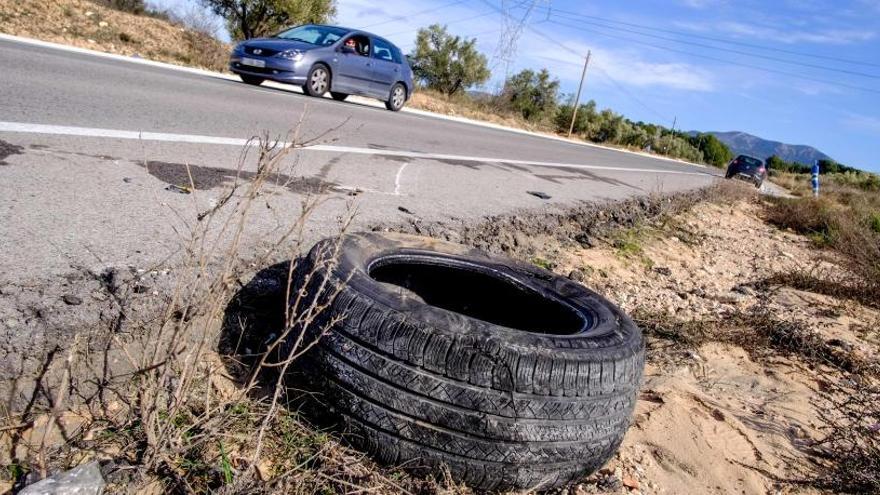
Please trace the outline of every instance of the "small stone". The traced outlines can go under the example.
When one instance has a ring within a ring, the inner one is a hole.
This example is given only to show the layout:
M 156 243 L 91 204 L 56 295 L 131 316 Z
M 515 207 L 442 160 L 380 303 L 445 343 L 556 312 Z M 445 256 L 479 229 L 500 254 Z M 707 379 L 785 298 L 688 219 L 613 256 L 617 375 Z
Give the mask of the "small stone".
M 96 42 L 96 41 L 92 39 L 87 39 L 87 42 L 91 44 L 97 43 Z
M 597 483 L 597 487 L 605 491 L 609 491 L 613 492 L 618 491 L 623 487 L 621 480 L 617 475 L 612 474 L 602 479 Z
M 66 304 L 74 306 L 80 305 L 84 302 L 83 301 L 80 297 L 73 295 L 65 295 L 61 298 Z
M 672 275 L 672 273 L 671 268 L 658 266 L 659 267 L 654 267 L 654 271 L 659 274 L 667 277 Z
M 570 272 L 568 276 L 569 279 L 578 282 L 582 282 L 585 280 L 585 276 L 583 271 L 579 269 L 575 269 Z
M 624 477 L 622 481 L 623 486 L 624 486 L 632 490 L 638 490 L 640 486 L 638 481 L 636 479 L 629 477 Z
M 723 421 L 725 420 L 725 416 L 722 411 L 721 412 L 718 408 L 712 410 L 711 414 L 714 419 L 718 421 Z
M 105 21 L 101 21 L 98 23 L 99 27 L 107 27 L 109 24 Z
M 4 321 L 4 325 L 5 323 L 6 327 L 12 329 L 12 328 L 16 328 L 19 324 L 18 320 L 17 320 L 13 318 L 9 318 L 5 320 Z
M 575 241 L 579 243 L 582 247 L 587 248 L 592 248 L 597 245 L 597 241 L 591 236 L 585 233 L 575 235 Z

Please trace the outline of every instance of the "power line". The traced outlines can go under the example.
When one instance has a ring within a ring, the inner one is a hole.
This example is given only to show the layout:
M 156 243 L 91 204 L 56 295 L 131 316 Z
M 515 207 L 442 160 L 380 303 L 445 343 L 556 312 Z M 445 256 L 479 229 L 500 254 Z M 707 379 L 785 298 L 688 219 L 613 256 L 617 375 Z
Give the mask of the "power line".
M 645 108 L 665 121 L 665 118 L 657 111 L 628 91 L 608 74 L 599 67 L 596 67 L 599 71 L 602 74 L 611 81 L 614 86 L 625 95 L 637 102 L 641 106 Z M 568 47 L 561 42 L 548 35 L 545 34 L 530 26 L 525 26 L 529 31 L 545 40 L 574 55 L 580 57 L 580 53 Z M 497 11 L 501 11 L 497 7 L 488 0 L 481 0 L 481 1 Z
M 488 12 L 481 14 L 458 19 L 451 21 L 445 22 L 444 25 L 456 24 L 462 22 L 473 20 L 495 14 L 495 12 Z M 389 34 L 384 35 L 387 37 L 390 37 L 403 34 L 409 33 L 413 31 L 413 29 L 407 29 L 407 30 Z
M 623 40 L 659 49 L 731 65 L 739 66 L 811 81 L 874 93 L 880 93 L 878 89 L 864 87 L 810 76 L 806 75 L 759 66 L 724 59 L 720 59 L 712 56 L 681 50 L 652 43 L 628 37 L 610 34 L 594 30 L 580 26 L 566 24 L 558 21 L 554 21 L 555 24 L 593 33 L 611 38 Z
M 680 40 L 673 38 L 646 33 L 644 33 L 634 30 L 605 25 L 587 20 L 575 20 L 574 22 L 584 23 L 597 26 L 606 29 L 630 33 L 651 38 L 663 40 L 693 46 L 727 52 L 784 63 L 806 67 L 820 70 L 836 72 L 863 77 L 876 79 L 880 79 L 880 75 L 871 74 L 843 69 L 789 60 L 782 58 L 758 54 L 735 49 L 714 46 L 706 44 Z M 550 23 L 565 25 L 557 21 L 550 20 Z
M 564 14 L 583 19 L 590 19 L 612 24 L 617 24 L 652 31 L 724 43 L 769 51 L 832 61 L 841 63 L 874 67 L 880 67 L 880 63 L 857 60 L 786 49 L 722 38 L 661 28 L 589 15 L 563 10 L 553 8 L 548 10 L 548 15 L 555 15 Z
M 434 12 L 439 11 L 444 9 L 464 2 L 464 0 L 455 0 L 455 1 L 442 5 L 439 7 L 428 9 L 421 11 L 409 14 L 405 17 L 415 17 Z M 362 27 L 362 29 L 366 29 L 377 26 L 399 21 L 399 16 L 385 21 L 368 25 Z
M 663 115 L 655 109 L 637 97 L 629 91 L 600 66 L 598 64 L 594 64 L 594 69 L 597 71 L 617 88 L 622 93 L 630 98 L 645 109 L 659 118 L 663 121 L 667 121 L 669 118 Z

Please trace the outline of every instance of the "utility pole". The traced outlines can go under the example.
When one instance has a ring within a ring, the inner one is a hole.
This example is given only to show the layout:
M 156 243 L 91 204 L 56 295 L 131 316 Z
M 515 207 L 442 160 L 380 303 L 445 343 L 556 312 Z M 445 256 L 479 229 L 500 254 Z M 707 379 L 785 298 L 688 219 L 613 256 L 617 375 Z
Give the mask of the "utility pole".
M 575 102 L 574 101 L 573 113 L 569 131 L 568 134 L 568 138 L 571 138 L 573 131 L 575 123 L 580 102 L 581 93 L 587 70 L 591 57 L 591 51 L 589 51 L 586 57 L 581 80 L 579 85 Z
M 672 125 L 670 137 L 670 142 L 674 139 L 675 135 L 674 135 L 676 123 L 677 123 L 677 116 L 675 116 Z M 668 147 L 668 143 L 664 148 L 664 154 L 668 151 L 669 145 Z

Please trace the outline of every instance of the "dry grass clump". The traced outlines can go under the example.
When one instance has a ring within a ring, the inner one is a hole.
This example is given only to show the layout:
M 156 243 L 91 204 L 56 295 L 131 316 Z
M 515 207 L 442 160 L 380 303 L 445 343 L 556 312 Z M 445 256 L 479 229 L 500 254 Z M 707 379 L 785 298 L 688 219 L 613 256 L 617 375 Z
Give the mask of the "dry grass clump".
M 850 186 L 837 184 L 827 188 L 820 198 L 774 198 L 766 202 L 766 220 L 773 224 L 806 235 L 819 246 L 830 250 L 837 255 L 844 269 L 839 273 L 824 273 L 806 272 L 779 275 L 776 281 L 791 284 L 802 289 L 852 298 L 876 307 L 880 298 L 880 195 Z
M 849 378 L 841 380 L 823 382 L 826 386 L 822 394 L 823 398 L 830 406 L 819 411 L 824 424 L 824 437 L 811 448 L 815 454 L 827 461 L 827 466 L 812 483 L 816 486 L 839 493 L 868 494 L 880 494 L 880 386 L 876 375 L 871 378 Z
M 655 313 L 636 310 L 633 317 L 648 338 L 648 356 L 654 356 L 655 361 L 662 362 L 693 351 L 702 345 L 711 342 L 717 342 L 740 346 L 755 358 L 759 359 L 775 354 L 791 355 L 809 364 L 830 366 L 844 371 L 857 373 L 869 368 L 858 356 L 826 340 L 806 322 L 780 319 L 765 309 L 755 308 L 750 310 L 733 312 L 720 315 L 717 319 L 693 320 L 681 320 L 665 313 Z
M 287 156 L 297 147 L 310 145 L 293 133 L 291 145 L 263 139 L 257 149 L 257 172 L 235 182 L 221 199 L 207 211 L 177 212 L 190 231 L 173 289 L 154 312 L 146 312 L 137 300 L 138 288 L 108 280 L 108 294 L 115 307 L 106 327 L 78 335 L 68 348 L 51 351 L 42 370 L 21 380 L 16 394 L 31 392 L 25 403 L 0 406 L 0 463 L 10 467 L 0 475 L 0 483 L 19 488 L 53 473 L 96 459 L 102 461 L 109 492 L 145 489 L 183 493 L 345 493 L 349 492 L 406 493 L 442 486 L 408 477 L 393 469 L 378 468 L 355 451 L 343 446 L 334 435 L 313 426 L 298 413 L 302 392 L 289 379 L 298 360 L 336 321 L 325 316 L 326 300 L 313 300 L 304 293 L 291 291 L 292 284 L 321 287 L 329 296 L 341 289 L 319 273 L 328 273 L 336 261 L 335 248 L 304 270 L 297 258 L 303 250 L 303 229 L 320 198 L 305 198 L 299 217 L 279 227 L 257 257 L 244 257 L 240 247 L 255 209 L 267 207 L 274 183 Z M 252 267 L 270 265 L 270 258 L 294 260 L 271 267 L 273 285 L 265 286 L 266 276 L 251 279 Z M 261 315 L 271 315 L 254 342 L 241 338 Z M 221 341 L 225 355 L 216 352 Z M 348 222 L 342 222 L 340 236 Z

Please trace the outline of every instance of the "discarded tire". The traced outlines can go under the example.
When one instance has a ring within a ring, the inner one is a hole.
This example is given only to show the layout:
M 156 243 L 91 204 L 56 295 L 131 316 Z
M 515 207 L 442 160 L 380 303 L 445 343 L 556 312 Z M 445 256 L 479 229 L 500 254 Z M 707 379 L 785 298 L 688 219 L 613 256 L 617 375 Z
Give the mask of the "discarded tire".
M 324 240 L 308 255 L 309 269 L 317 274 L 304 292 L 330 303 L 321 320 L 342 319 L 322 336 L 312 355 L 321 369 L 328 398 L 348 427 L 350 441 L 385 463 L 402 464 L 428 472 L 447 466 L 455 479 L 478 489 L 545 489 L 571 482 L 597 470 L 614 454 L 628 428 L 644 367 L 644 348 L 641 332 L 626 315 L 604 298 L 578 284 L 532 266 L 492 256 L 463 246 L 419 237 L 390 234 L 347 235 L 339 245 Z M 338 263 L 331 270 L 319 262 L 332 256 L 336 248 Z M 332 284 L 344 284 L 330 301 Z M 326 276 L 333 283 L 324 285 L 314 282 Z

